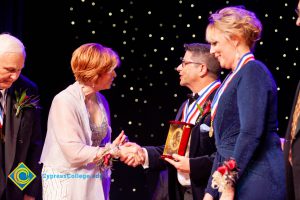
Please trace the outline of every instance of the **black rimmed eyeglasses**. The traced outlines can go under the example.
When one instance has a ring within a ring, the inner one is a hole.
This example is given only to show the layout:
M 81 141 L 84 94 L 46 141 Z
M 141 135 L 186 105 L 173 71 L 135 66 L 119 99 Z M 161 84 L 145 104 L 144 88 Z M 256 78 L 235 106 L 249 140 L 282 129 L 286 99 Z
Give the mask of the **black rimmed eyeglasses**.
M 204 63 L 190 61 L 186 61 L 182 58 L 180 58 L 182 67 L 184 67 L 189 64 L 196 64 L 200 65 Z

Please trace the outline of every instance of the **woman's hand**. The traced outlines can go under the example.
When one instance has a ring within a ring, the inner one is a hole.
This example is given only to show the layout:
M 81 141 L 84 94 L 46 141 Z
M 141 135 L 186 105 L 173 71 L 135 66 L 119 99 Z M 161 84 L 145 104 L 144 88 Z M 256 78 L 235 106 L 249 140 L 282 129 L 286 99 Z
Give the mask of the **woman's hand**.
M 124 132 L 123 129 L 120 134 L 118 136 L 113 142 L 112 144 L 114 147 L 119 146 L 123 144 L 127 141 L 127 137 Z
M 228 187 L 224 190 L 226 191 L 223 191 L 221 195 L 220 200 L 233 200 L 234 198 L 234 193 L 235 191 L 233 187 Z

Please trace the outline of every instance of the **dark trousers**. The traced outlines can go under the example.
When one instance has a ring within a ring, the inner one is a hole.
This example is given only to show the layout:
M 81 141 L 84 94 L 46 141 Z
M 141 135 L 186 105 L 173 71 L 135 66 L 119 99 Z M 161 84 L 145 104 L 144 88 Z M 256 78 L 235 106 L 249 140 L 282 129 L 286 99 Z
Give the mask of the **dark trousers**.
M 182 186 L 181 184 L 180 189 L 181 193 L 181 197 L 184 197 L 181 199 L 186 200 L 193 200 L 193 197 L 192 190 L 191 186 Z

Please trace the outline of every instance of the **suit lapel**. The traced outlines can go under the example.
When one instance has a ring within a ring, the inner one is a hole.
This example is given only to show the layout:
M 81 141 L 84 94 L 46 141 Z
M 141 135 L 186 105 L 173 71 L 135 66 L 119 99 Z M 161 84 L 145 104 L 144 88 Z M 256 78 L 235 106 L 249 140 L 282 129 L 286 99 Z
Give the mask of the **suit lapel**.
M 200 138 L 200 131 L 199 129 L 200 123 L 196 124 L 193 128 L 191 133 L 190 148 L 189 157 L 194 157 L 195 154 L 198 148 L 199 143 L 200 139 L 199 136 Z
M 8 177 L 4 174 L 2 168 L 0 171 L 0 185 L 1 183 L 0 190 L 0 196 L 1 198 L 2 194 L 6 187 L 6 177 Z
M 297 136 L 299 134 L 300 130 L 300 117 L 298 117 L 298 122 L 296 123 L 297 125 L 296 126 L 295 135 L 296 133 L 295 138 L 296 136 L 298 137 L 300 136 Z
M 17 118 L 15 115 L 14 105 L 16 102 L 16 100 L 14 92 L 14 87 L 12 87 L 8 89 L 6 107 L 6 111 L 5 132 L 5 164 L 6 162 L 5 168 L 7 176 L 9 174 L 14 161 L 16 150 L 16 146 L 17 136 L 19 129 L 22 116 L 22 112 Z
M 200 125 L 204 123 L 205 119 L 205 115 L 202 119 L 200 119 L 199 123 L 198 123 L 193 127 L 191 135 L 190 153 L 190 157 L 192 157 L 196 154 L 199 144 L 200 138 L 200 134 L 205 134 L 200 132 Z M 216 91 L 215 89 L 208 97 L 206 101 L 206 102 L 211 101 L 212 101 Z M 198 117 L 200 117 L 199 115 Z
M 180 121 L 180 119 L 182 116 L 183 109 L 188 100 L 187 100 L 183 103 L 182 103 L 181 107 L 180 107 L 178 112 L 177 113 L 175 120 L 178 121 Z

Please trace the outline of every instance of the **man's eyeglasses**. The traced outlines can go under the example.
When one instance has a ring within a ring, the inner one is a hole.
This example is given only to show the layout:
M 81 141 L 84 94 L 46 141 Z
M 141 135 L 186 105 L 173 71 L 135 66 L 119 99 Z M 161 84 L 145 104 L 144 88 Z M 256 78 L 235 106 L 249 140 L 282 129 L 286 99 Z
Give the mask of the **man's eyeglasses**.
M 186 67 L 184 66 L 191 64 L 196 64 L 200 65 L 204 63 L 195 62 L 191 61 L 186 61 L 182 58 L 180 58 L 182 67 Z

